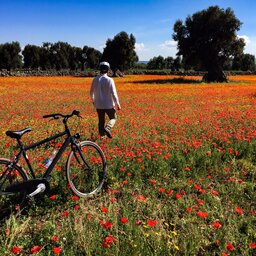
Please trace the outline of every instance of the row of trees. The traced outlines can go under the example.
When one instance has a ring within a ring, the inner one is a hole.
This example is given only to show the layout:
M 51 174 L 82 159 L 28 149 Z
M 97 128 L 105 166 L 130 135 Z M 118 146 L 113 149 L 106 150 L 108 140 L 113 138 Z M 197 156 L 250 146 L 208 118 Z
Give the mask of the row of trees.
M 63 69 L 68 69 L 75 70 L 79 68 L 83 71 L 85 63 L 89 68 L 95 68 L 98 64 L 102 56 L 101 52 L 93 48 L 86 46 L 82 48 L 74 47 L 69 44 L 65 42 L 61 42 L 53 43 L 45 42 L 42 46 L 30 45 L 26 45 L 22 52 L 19 42 L 14 42 L 10 43 L 0 44 L 0 69 L 5 69 L 9 70 L 18 68 L 35 69 L 40 69 L 45 70 L 54 69 L 58 70 Z
M 54 69 L 58 70 L 65 69 L 75 70 L 79 69 L 84 70 L 85 66 L 92 69 L 98 68 L 99 62 L 103 60 L 108 61 L 114 71 L 120 70 L 123 71 L 132 67 L 133 67 L 138 60 L 135 50 L 135 37 L 131 34 L 130 36 L 125 32 L 121 32 L 112 39 L 107 40 L 103 53 L 89 46 L 85 46 L 82 48 L 72 46 L 66 42 L 59 42 L 55 43 L 45 42 L 42 46 L 30 45 L 26 45 L 22 52 L 19 42 L 0 44 L 0 69 L 5 69 L 9 70 L 18 68 L 39 69 L 45 70 Z
M 165 58 L 161 56 L 151 58 L 145 67 L 148 69 L 153 70 L 161 70 L 168 69 L 173 71 L 184 70 L 189 70 L 202 71 L 202 69 L 197 65 L 195 66 L 189 65 L 184 61 L 182 60 L 180 56 L 176 57 L 177 58 L 169 57 Z M 237 56 L 228 58 L 228 60 L 224 63 L 223 68 L 224 70 L 229 71 L 233 70 L 234 71 L 256 71 L 255 57 L 254 55 L 241 53 L 243 54 L 241 54 Z

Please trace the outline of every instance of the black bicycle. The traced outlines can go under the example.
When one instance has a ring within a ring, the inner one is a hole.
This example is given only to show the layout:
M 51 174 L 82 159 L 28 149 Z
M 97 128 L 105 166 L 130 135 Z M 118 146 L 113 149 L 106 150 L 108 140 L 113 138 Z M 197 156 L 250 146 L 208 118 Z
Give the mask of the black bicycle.
M 21 141 L 22 136 L 32 130 L 31 128 L 15 131 L 7 131 L 6 135 L 17 140 L 19 152 L 11 159 L 0 158 L 0 219 L 24 207 L 28 201 L 36 195 L 45 192 L 49 187 L 49 183 L 53 169 L 68 146 L 70 145 L 70 152 L 66 164 L 66 175 L 68 183 L 72 191 L 79 197 L 88 197 L 96 194 L 102 188 L 106 174 L 106 159 L 102 150 L 95 142 L 87 141 L 79 141 L 80 137 L 79 133 L 72 135 L 68 123 L 69 118 L 76 116 L 80 117 L 80 111 L 74 110 L 70 115 L 64 115 L 59 113 L 42 116 L 43 118 L 62 119 L 65 129 L 64 131 L 25 147 Z M 54 150 L 54 155 L 45 163 L 46 169 L 42 177 L 37 178 L 27 155 L 27 151 L 49 142 L 53 141 L 61 137 L 66 137 L 63 143 L 59 148 Z M 23 157 L 30 172 L 26 172 L 24 168 L 19 165 L 19 160 Z

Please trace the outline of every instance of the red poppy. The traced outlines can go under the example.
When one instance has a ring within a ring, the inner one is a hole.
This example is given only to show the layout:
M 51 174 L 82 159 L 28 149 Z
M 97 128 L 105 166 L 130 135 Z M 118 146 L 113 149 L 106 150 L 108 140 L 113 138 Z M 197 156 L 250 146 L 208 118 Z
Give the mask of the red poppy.
M 191 212 L 191 208 L 187 207 L 189 208 L 186 208 L 186 212 L 189 213 Z
M 162 193 L 164 193 L 165 189 L 161 187 L 160 189 L 159 187 L 159 192 Z
M 103 213 L 107 213 L 108 211 L 108 209 L 104 207 L 101 207 L 101 210 Z
M 101 219 L 100 224 L 101 226 L 107 229 L 110 229 L 113 225 L 111 222 L 107 221 L 102 221 Z
M 116 237 L 115 239 L 114 237 L 110 235 L 111 236 L 107 236 L 104 241 L 106 243 L 112 243 L 116 241 Z
M 180 199 L 181 198 L 181 194 L 177 193 L 175 196 L 176 199 Z
M 249 243 L 250 248 L 255 249 L 256 249 L 256 244 L 255 244 L 252 242 Z
M 235 249 L 232 243 L 228 243 L 226 246 L 226 248 L 228 251 L 232 251 L 235 250 Z
M 64 211 L 66 212 L 61 213 L 61 217 L 68 217 L 69 214 L 68 211 Z
M 116 199 L 115 198 L 111 198 L 109 199 L 111 203 L 117 202 L 116 201 Z
M 128 183 L 127 179 L 126 181 L 125 179 L 122 183 L 123 185 L 127 185 Z
M 34 254 L 40 251 L 41 249 L 41 247 L 37 245 L 32 248 L 31 249 L 31 253 Z
M 60 239 L 59 238 L 57 235 L 53 235 L 55 236 L 52 236 L 51 240 L 55 242 L 56 242 Z
M 217 191 L 213 190 L 212 189 L 211 194 L 214 196 L 220 195 L 219 194 Z
M 242 215 L 243 213 L 242 209 L 238 207 L 236 208 L 236 212 L 238 215 Z
M 206 217 L 207 219 L 208 214 L 205 212 L 199 211 L 198 213 L 197 211 L 197 216 L 205 219 Z
M 126 223 L 128 222 L 128 218 L 124 217 L 122 217 L 121 220 L 121 222 L 125 224 Z
M 61 247 L 56 247 L 53 249 L 53 253 L 56 254 L 60 254 L 62 250 Z
M 147 198 L 139 194 L 138 196 L 137 194 L 137 199 L 140 201 L 146 201 L 147 199 Z
M 158 221 L 156 220 L 149 219 L 147 222 L 148 226 L 153 227 L 158 224 Z
M 19 254 L 21 252 L 21 248 L 16 246 L 15 245 L 12 249 L 12 253 L 17 254 Z
M 79 210 L 80 208 L 80 206 L 79 205 L 75 205 L 74 208 L 74 210 Z
M 199 205 L 203 205 L 204 203 L 204 201 L 200 199 L 197 199 L 197 202 Z
M 73 196 L 72 197 L 74 201 L 78 201 L 79 199 L 79 197 L 75 195 Z
M 54 195 L 50 196 L 51 201 L 52 200 L 55 200 L 57 197 L 57 195 Z
M 211 225 L 215 228 L 221 228 L 222 225 L 217 221 L 216 221 Z
M 166 195 L 172 195 L 173 193 L 174 192 L 170 189 L 168 189 L 166 193 L 168 194 Z

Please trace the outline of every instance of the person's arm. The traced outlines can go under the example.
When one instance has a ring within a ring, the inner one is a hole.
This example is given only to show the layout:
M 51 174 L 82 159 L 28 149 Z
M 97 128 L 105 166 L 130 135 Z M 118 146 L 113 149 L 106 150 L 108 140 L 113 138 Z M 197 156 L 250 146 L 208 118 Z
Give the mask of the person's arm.
M 112 94 L 114 101 L 118 108 L 118 110 L 121 110 L 121 106 L 120 105 L 119 100 L 116 89 L 115 84 L 113 78 L 112 80 Z
M 94 80 L 93 80 L 91 85 L 90 92 L 90 96 L 92 100 L 93 103 L 94 101 Z

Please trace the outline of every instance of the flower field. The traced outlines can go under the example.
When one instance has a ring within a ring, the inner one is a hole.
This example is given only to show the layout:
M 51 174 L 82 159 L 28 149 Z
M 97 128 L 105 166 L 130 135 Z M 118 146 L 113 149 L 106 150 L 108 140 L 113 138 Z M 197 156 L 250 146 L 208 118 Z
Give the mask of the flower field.
M 239 76 L 229 77 L 230 84 L 205 84 L 200 82 L 200 77 L 181 78 L 173 76 L 133 75 L 115 79 L 122 110 L 117 112 L 118 119 L 113 131 L 114 139 L 99 139 L 97 132 L 97 117 L 89 96 L 91 78 L 65 77 L 16 77 L 0 78 L 0 89 L 1 109 L 0 113 L 1 127 L 0 157 L 10 158 L 15 150 L 15 142 L 5 135 L 5 131 L 31 127 L 33 131 L 23 136 L 24 143 L 28 144 L 44 138 L 62 129 L 62 122 L 43 119 L 43 115 L 58 112 L 67 114 L 76 109 L 80 110 L 83 119 L 75 119 L 71 126 L 73 132 L 80 132 L 83 139 L 93 140 L 101 146 L 107 158 L 107 179 L 105 188 L 93 199 L 80 199 L 73 195 L 66 182 L 65 168 L 68 152 L 64 154 L 53 173 L 50 192 L 36 199 L 36 205 L 31 205 L 29 211 L 21 215 L 12 216 L 1 224 L 0 233 L 0 255 L 96 255 L 252 255 L 256 254 L 256 76 Z M 43 161 L 51 151 L 51 147 L 44 147 L 27 153 L 39 177 L 43 171 Z

